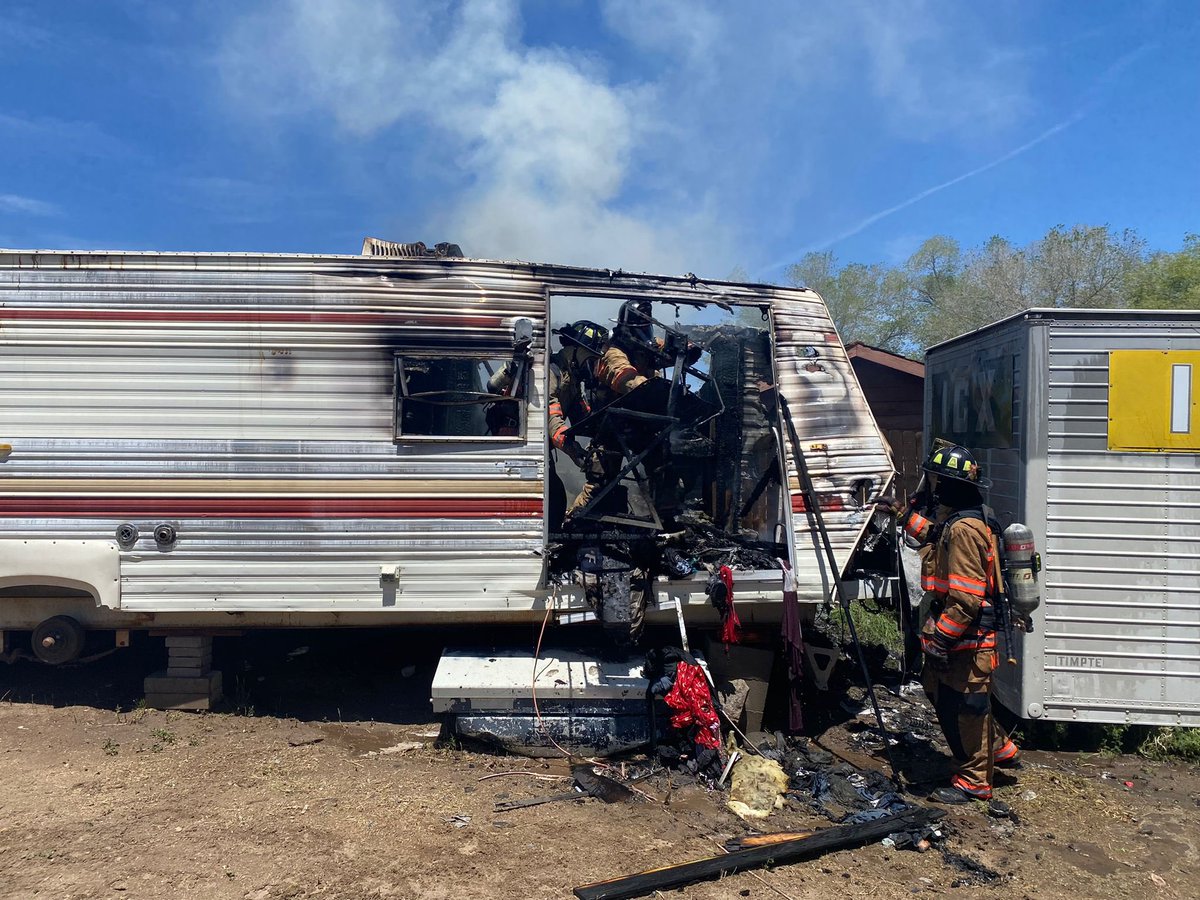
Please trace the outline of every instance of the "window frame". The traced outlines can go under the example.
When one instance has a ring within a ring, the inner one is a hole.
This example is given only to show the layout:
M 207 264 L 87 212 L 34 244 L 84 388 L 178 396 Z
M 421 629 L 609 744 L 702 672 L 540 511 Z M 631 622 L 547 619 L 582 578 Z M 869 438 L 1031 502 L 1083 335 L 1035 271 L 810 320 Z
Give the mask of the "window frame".
M 532 362 L 525 374 L 522 394 L 507 401 L 518 403 L 520 410 L 518 435 L 446 435 L 402 434 L 400 430 L 402 419 L 400 409 L 401 401 L 409 395 L 403 393 L 402 366 L 405 359 L 431 359 L 435 360 L 458 359 L 472 360 L 476 362 L 502 360 L 506 362 L 512 358 L 512 348 L 497 347 L 493 349 L 399 350 L 393 351 L 393 367 L 392 420 L 393 444 L 418 443 L 479 443 L 513 445 L 527 442 L 529 399 L 529 385 L 533 376 Z M 494 395 L 484 391 L 479 398 L 479 406 L 501 399 L 500 395 Z M 447 391 L 446 393 L 469 393 L 463 392 Z M 487 400 L 490 396 L 497 400 Z

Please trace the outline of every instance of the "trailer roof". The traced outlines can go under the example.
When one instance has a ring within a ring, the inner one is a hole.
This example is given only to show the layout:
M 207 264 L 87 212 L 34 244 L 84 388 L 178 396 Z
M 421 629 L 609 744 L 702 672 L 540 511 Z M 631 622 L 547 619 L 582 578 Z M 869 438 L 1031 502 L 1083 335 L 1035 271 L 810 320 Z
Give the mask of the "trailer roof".
M 89 250 L 0 248 L 0 268 L 18 268 L 57 265 L 66 268 L 103 266 L 103 259 L 121 260 L 140 259 L 170 262 L 227 260 L 232 265 L 249 263 L 253 261 L 268 263 L 306 262 L 315 264 L 344 263 L 371 269 L 401 269 L 415 267 L 438 269 L 463 266 L 528 271 L 531 276 L 550 274 L 558 278 L 652 280 L 657 282 L 772 291 L 817 293 L 811 289 L 799 286 L 702 278 L 692 273 L 672 275 L 537 262 L 464 257 L 412 257 L 379 255 L 220 251 Z M 56 264 L 50 260 L 55 256 L 61 259 Z
M 1200 322 L 1200 310 L 1156 309 L 1117 309 L 1036 307 L 1021 311 L 974 330 L 938 343 L 926 348 L 926 353 L 976 338 L 981 335 L 1021 320 L 1037 321 L 1041 322 L 1098 320 L 1103 322 L 1142 321 L 1153 319 L 1174 319 L 1184 322 Z

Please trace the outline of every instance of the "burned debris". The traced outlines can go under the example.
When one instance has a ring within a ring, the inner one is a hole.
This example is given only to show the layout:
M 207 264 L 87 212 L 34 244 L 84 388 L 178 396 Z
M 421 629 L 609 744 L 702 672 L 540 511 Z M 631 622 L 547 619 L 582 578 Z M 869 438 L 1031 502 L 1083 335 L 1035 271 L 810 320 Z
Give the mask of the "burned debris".
M 786 864 L 815 858 L 827 853 L 860 846 L 886 837 L 892 829 L 903 831 L 927 827 L 942 817 L 940 811 L 928 809 L 915 809 L 889 815 L 870 822 L 828 828 L 809 835 L 731 851 L 722 855 L 575 888 L 574 893 L 581 900 L 623 900 L 757 868 Z

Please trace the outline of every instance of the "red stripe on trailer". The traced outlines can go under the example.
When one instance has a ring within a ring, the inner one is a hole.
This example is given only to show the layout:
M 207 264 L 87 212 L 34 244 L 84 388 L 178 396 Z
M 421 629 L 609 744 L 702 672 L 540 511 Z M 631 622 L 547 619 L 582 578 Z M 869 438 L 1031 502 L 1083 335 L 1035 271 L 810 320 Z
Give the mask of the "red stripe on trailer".
M 467 316 L 431 315 L 408 312 L 265 311 L 211 310 L 67 309 L 18 308 L 0 307 L 0 321 L 79 321 L 149 323 L 259 325 L 265 324 L 402 325 L 449 327 L 458 326 L 475 328 L 502 327 L 502 317 L 471 315 Z
M 454 500 L 423 498 L 362 499 L 358 498 L 105 498 L 0 497 L 0 517 L 55 518 L 129 518 L 153 516 L 171 519 L 192 518 L 267 518 L 340 519 L 363 518 L 399 519 L 410 518 L 437 519 L 529 518 L 542 516 L 542 501 L 538 499 L 461 498 Z
M 842 496 L 836 493 L 817 494 L 817 499 L 821 510 L 825 512 L 837 512 L 844 510 L 844 502 Z M 803 494 L 794 494 L 791 498 L 792 512 L 805 512 L 808 508 Z

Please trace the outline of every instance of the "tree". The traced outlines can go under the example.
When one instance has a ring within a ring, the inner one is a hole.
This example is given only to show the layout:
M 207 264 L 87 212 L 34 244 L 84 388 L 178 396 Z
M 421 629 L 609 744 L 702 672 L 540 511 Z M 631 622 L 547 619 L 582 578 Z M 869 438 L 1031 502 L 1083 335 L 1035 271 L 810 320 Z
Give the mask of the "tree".
M 859 341 L 907 355 L 920 355 L 923 349 L 1033 307 L 1115 308 L 1130 305 L 1200 305 L 1200 236 L 1190 235 L 1182 253 L 1157 255 L 1145 262 L 1145 242 L 1130 230 L 1114 232 L 1107 226 L 1056 226 L 1043 237 L 1023 246 L 996 235 L 980 247 L 964 251 L 952 237 L 932 236 L 900 267 L 855 263 L 841 265 L 831 252 L 809 254 L 787 271 L 790 282 L 811 287 L 824 296 L 844 341 Z
M 1126 288 L 1129 275 L 1144 262 L 1145 242 L 1129 229 L 1113 234 L 1107 226 L 1093 227 L 1077 225 L 1068 230 L 1059 225 L 1031 246 L 1031 283 L 1034 293 L 1032 306 L 1090 308 L 1117 308 L 1126 305 Z
M 901 353 L 910 342 L 917 313 L 908 279 L 903 272 L 878 264 L 869 265 L 853 263 L 841 267 L 831 252 L 806 254 L 799 263 L 788 268 L 787 276 L 790 283 L 815 290 L 823 296 L 843 341 L 849 343 L 856 341 Z
M 1175 253 L 1156 253 L 1131 277 L 1128 294 L 1129 306 L 1143 309 L 1200 309 L 1200 234 L 1188 234 L 1185 239 L 1183 249 Z

